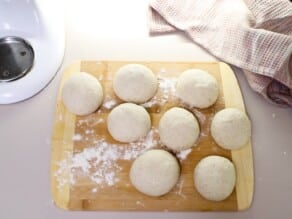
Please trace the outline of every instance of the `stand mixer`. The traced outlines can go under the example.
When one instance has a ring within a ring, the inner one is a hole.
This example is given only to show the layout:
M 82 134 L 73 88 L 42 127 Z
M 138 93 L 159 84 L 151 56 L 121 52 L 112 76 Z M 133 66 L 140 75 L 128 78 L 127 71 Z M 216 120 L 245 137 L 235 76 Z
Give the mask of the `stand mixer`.
M 47 1 L 45 0 L 0 0 L 0 104 L 8 104 L 21 101 L 31 97 L 42 90 L 53 78 L 62 62 L 65 46 L 64 13 L 62 5 L 62 1 L 54 0 Z

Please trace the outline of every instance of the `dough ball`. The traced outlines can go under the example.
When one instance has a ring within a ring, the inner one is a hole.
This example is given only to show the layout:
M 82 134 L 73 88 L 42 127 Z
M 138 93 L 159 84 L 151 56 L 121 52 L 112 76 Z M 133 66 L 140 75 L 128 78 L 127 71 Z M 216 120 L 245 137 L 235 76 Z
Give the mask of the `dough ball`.
M 99 81 L 93 76 L 87 73 L 83 72 L 79 72 L 75 74 L 68 78 L 68 79 L 64 84 L 62 91 L 62 100 L 66 108 L 71 112 L 77 115 L 86 115 L 92 113 L 98 109 L 101 104 L 103 100 L 103 90 L 101 85 Z
M 169 148 L 175 151 L 179 151 L 187 149 L 192 147 L 198 138 L 200 131 L 199 125 L 196 119 L 193 114 L 186 110 L 178 107 L 174 107 L 164 113 L 160 120 L 159 125 L 159 133 L 161 142 Z
M 179 178 L 180 172 L 180 168 L 178 162 L 174 156 L 168 152 L 163 150 L 149 150 L 137 158 L 133 163 L 130 170 L 130 180 L 134 187 L 139 191 L 147 195 L 152 196 L 160 196 L 165 194 L 169 192 L 176 184 Z
M 113 84 L 113 88 L 116 95 L 121 99 L 128 102 L 139 103 L 143 103 L 147 101 L 152 98 L 155 94 L 157 90 L 158 86 L 158 81 L 156 77 L 152 71 L 144 65 L 138 64 L 129 64 L 121 67 L 116 73 L 114 77 Z
M 132 142 L 137 140 L 147 135 L 151 127 L 151 120 L 149 115 L 147 111 L 142 107 L 138 105 L 131 103 L 124 103 L 114 108 L 109 114 L 107 120 L 107 127 L 109 132 L 114 139 L 121 142 Z
M 177 95 L 182 101 L 186 103 L 192 107 L 202 108 L 206 108 L 214 104 L 218 97 L 219 93 L 218 84 L 215 78 L 207 72 L 199 69 L 190 69 L 183 72 L 179 77 L 176 85 Z
M 207 156 L 200 161 L 197 165 L 194 170 L 194 180 L 195 186 L 197 190 L 202 196 L 208 200 L 215 201 L 221 201 L 225 199 L 230 196 L 235 186 L 236 178 L 236 173 L 235 168 L 232 162 L 225 158 L 220 156 Z
M 247 144 L 251 136 L 251 125 L 249 120 L 245 113 L 238 109 L 234 108 L 226 108 L 216 113 L 212 121 L 211 126 L 211 134 L 217 144 L 223 148 L 232 150 L 241 148 Z

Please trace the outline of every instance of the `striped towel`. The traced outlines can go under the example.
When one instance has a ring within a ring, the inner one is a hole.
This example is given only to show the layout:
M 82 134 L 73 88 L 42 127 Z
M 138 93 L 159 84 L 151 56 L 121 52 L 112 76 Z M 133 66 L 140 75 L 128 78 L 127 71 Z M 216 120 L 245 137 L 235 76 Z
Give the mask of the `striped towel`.
M 287 0 L 179 0 L 151 0 L 149 22 L 150 33 L 163 33 L 177 31 L 183 31 L 196 43 L 203 47 L 219 59 L 242 69 L 252 89 L 261 94 L 269 101 L 280 106 L 292 106 L 292 3 Z

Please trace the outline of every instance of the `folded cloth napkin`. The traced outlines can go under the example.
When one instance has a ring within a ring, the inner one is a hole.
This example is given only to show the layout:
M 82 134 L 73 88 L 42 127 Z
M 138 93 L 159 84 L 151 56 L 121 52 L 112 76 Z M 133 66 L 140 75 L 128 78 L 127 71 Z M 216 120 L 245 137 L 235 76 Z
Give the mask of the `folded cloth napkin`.
M 150 0 L 150 21 L 149 23 L 150 33 L 163 33 L 177 31 L 184 31 L 193 41 L 206 49 L 216 57 L 243 70 L 252 89 L 261 94 L 270 101 L 281 106 L 292 106 L 292 16 L 292 4 L 287 0 L 182 0 Z

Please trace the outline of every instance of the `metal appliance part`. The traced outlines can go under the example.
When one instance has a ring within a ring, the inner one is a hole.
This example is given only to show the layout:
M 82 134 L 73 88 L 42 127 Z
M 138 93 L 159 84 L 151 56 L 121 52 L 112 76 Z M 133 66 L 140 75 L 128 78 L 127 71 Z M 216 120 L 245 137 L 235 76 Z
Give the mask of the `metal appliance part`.
M 33 49 L 29 43 L 23 39 L 19 37 L 10 36 L 6 37 L 0 39 L 0 82 L 8 82 L 16 80 L 22 77 L 28 73 L 32 69 L 34 61 L 34 53 Z

